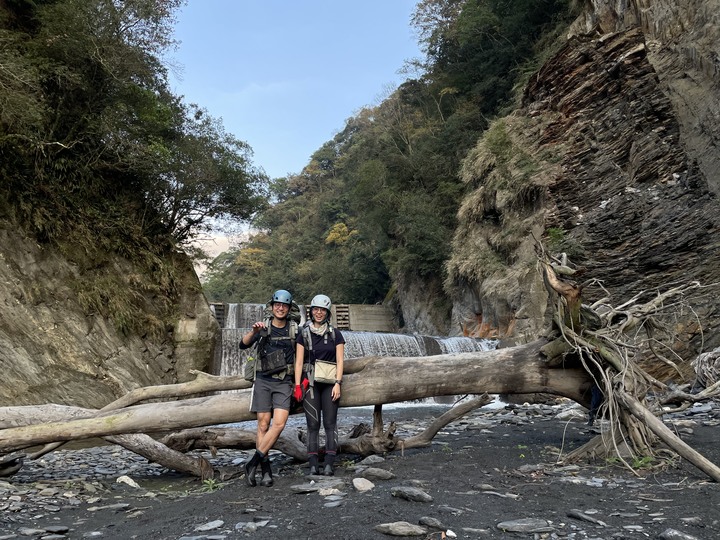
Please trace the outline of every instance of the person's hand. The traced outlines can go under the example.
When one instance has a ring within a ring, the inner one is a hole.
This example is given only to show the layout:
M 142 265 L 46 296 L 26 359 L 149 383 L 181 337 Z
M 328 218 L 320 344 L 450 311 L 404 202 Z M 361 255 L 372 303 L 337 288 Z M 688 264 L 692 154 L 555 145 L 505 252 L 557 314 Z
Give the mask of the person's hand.
M 257 322 L 252 325 L 252 330 L 255 334 L 266 328 L 266 326 L 264 322 Z
M 341 393 L 341 385 L 336 383 L 333 387 L 331 395 L 333 401 L 338 401 L 336 400 L 340 399 Z
M 298 402 L 302 401 L 303 394 L 303 390 L 301 386 L 302 385 L 295 385 L 293 393 L 293 398 Z

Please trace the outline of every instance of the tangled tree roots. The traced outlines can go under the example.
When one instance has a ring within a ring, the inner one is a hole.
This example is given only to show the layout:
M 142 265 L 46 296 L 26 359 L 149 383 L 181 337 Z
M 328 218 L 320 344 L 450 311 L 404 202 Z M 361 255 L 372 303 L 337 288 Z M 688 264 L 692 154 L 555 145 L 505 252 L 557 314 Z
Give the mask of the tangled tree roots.
M 599 399 L 591 405 L 591 423 L 596 415 L 605 419 L 609 430 L 566 456 L 564 461 L 570 462 L 600 457 L 615 457 L 633 471 L 632 464 L 647 460 L 661 460 L 668 447 L 704 471 L 716 481 L 720 481 L 720 469 L 692 449 L 674 434 L 658 417 L 668 411 L 662 409 L 662 399 L 649 400 L 647 396 L 668 393 L 670 389 L 641 368 L 637 360 L 649 355 L 680 373 L 679 366 L 659 352 L 660 340 L 657 335 L 664 329 L 657 316 L 668 306 L 676 307 L 689 292 L 702 287 L 696 282 L 672 288 L 663 293 L 656 293 L 643 303 L 648 294 L 640 293 L 620 306 L 611 306 L 605 298 L 588 307 L 581 303 L 583 287 L 565 277 L 574 273 L 568 266 L 566 258 L 552 259 L 539 247 L 539 258 L 546 287 L 555 303 L 554 327 L 555 339 L 542 349 L 551 363 L 569 365 L 580 363 L 594 381 L 594 393 Z M 704 398 L 716 396 L 719 391 L 716 385 L 705 390 Z M 672 394 L 674 400 L 689 398 L 687 394 L 675 390 Z

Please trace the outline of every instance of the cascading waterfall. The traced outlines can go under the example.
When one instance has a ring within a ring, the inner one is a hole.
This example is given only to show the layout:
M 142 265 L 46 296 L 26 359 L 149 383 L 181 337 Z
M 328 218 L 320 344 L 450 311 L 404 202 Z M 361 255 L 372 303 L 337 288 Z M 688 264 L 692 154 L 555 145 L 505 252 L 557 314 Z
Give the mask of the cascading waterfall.
M 227 303 L 225 310 L 224 326 L 221 330 L 219 353 L 216 361 L 217 371 L 220 376 L 228 376 L 242 374 L 242 367 L 245 360 L 251 353 L 252 349 L 240 350 L 238 345 L 244 334 L 248 332 L 254 323 L 263 319 L 264 304 L 238 303 Z
M 227 309 L 226 311 L 224 327 L 228 329 L 233 329 L 237 328 L 237 310 L 238 304 L 227 304 Z
M 411 357 L 493 350 L 497 341 L 462 337 L 439 337 L 384 333 L 344 331 L 342 331 L 346 341 L 344 356 L 348 359 L 369 356 Z M 253 355 L 254 349 L 239 350 L 238 344 L 244 334 L 248 332 L 254 322 L 262 320 L 264 306 L 260 304 L 227 304 L 225 326 L 222 331 L 218 374 L 225 376 L 242 374 L 242 366 L 247 357 Z
M 345 355 L 347 359 L 368 356 L 410 357 L 492 350 L 496 346 L 494 341 L 462 337 L 451 337 L 447 338 L 427 336 L 383 333 L 342 331 L 346 341 L 345 350 Z

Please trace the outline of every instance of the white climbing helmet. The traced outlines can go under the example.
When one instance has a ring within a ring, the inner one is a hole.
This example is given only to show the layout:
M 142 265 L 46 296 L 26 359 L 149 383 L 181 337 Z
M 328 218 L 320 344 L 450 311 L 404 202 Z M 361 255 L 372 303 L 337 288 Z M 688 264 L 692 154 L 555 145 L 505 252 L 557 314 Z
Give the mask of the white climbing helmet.
M 316 307 L 325 308 L 329 313 L 332 305 L 330 298 L 328 296 L 320 294 L 315 296 L 312 300 L 310 306 L 311 308 Z

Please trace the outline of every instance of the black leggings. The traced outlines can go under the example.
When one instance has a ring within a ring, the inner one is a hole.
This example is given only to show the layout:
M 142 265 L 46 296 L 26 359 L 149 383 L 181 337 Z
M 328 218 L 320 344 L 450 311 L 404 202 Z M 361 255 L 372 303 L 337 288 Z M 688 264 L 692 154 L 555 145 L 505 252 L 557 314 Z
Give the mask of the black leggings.
M 326 462 L 333 463 L 338 447 L 337 417 L 339 406 L 339 401 L 332 401 L 332 390 L 334 385 L 317 382 L 310 388 L 306 394 L 303 404 L 308 430 L 308 457 L 316 458 L 319 451 L 319 442 L 320 420 L 322 416 L 326 439 Z

